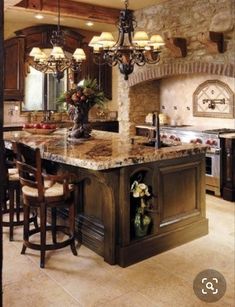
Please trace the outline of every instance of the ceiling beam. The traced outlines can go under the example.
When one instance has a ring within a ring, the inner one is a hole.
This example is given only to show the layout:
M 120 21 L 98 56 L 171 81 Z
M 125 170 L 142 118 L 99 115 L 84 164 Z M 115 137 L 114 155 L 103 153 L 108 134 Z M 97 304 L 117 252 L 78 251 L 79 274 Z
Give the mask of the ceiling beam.
M 88 20 L 98 22 L 104 22 L 110 24 L 115 24 L 117 21 L 119 16 L 120 10 L 112 8 L 104 7 L 85 3 L 77 2 L 69 0 L 60 0 L 60 10 L 61 16 L 71 17 L 80 19 L 84 20 Z M 52 13 L 57 14 L 58 12 L 57 1 L 53 0 L 23 0 L 19 3 L 15 7 L 23 8 L 30 11 L 36 12 L 40 11 L 40 13 Z

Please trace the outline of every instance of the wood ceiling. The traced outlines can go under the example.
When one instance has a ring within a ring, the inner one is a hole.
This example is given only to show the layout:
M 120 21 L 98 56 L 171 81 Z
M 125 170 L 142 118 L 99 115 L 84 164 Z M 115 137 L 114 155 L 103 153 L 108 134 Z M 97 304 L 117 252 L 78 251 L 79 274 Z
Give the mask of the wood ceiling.
M 124 1 L 122 0 L 64 0 L 60 0 L 61 12 L 61 24 L 65 26 L 100 32 L 105 31 L 115 31 L 116 29 L 115 24 L 119 15 L 119 11 L 124 8 Z M 4 30 L 5 39 L 14 36 L 14 31 L 30 26 L 42 24 L 57 24 L 57 0 L 4 0 L 5 13 Z M 129 0 L 129 8 L 134 10 L 153 5 L 154 4 L 163 2 L 166 0 Z M 39 20 L 34 17 L 36 13 L 42 14 L 45 18 Z M 91 28 L 86 25 L 87 20 L 94 22 L 94 26 Z

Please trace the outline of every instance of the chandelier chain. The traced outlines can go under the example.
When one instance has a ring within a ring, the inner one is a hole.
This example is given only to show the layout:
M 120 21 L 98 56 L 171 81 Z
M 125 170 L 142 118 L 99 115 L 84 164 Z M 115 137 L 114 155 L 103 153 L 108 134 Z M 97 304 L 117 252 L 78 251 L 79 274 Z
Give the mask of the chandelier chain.
M 58 13 L 58 31 L 60 31 L 60 0 L 57 1 Z
M 128 9 L 129 3 L 129 1 L 127 0 L 125 0 L 125 9 Z
M 86 59 L 86 56 L 83 49 L 79 48 L 76 49 L 71 58 L 66 55 L 63 49 L 65 42 L 65 35 L 62 29 L 61 31 L 60 18 L 61 15 L 60 10 L 60 0 L 57 0 L 58 16 L 57 24 L 57 28 L 51 32 L 50 42 L 53 47 L 52 51 L 49 57 L 37 47 L 34 47 L 31 51 L 29 55 L 34 58 L 31 64 L 35 69 L 44 73 L 51 73 L 55 76 L 58 81 L 63 78 L 65 70 L 69 68 L 73 71 L 80 71 L 82 61 Z

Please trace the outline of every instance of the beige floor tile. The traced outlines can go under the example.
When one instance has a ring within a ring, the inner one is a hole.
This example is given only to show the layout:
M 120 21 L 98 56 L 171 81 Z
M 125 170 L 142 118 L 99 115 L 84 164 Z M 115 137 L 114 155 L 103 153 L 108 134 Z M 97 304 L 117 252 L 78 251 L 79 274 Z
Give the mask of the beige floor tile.
M 72 307 L 81 307 L 82 305 L 76 300 L 53 281 L 46 276 L 42 273 L 35 273 L 20 281 L 4 287 L 3 296 L 4 300 L 3 302 L 5 307 L 33 307 L 47 307 L 51 306 Z
M 235 208 L 234 204 L 209 195 L 207 195 L 207 212 L 210 230 L 208 235 L 128 267 L 111 266 L 104 262 L 102 258 L 84 246 L 77 247 L 78 257 L 73 255 L 69 247 L 56 251 L 47 252 L 45 269 L 39 269 L 40 252 L 27 249 L 25 256 L 20 254 L 22 243 L 22 227 L 17 227 L 14 233 L 15 242 L 9 242 L 8 230 L 4 228 L 4 261 L 3 265 L 4 285 L 4 307 L 21 306 L 45 307 L 52 306 L 71 307 L 76 306 L 80 307 L 107 306 L 133 307 L 138 306 L 155 307 L 202 307 L 208 305 L 199 300 L 193 292 L 192 285 L 195 276 L 202 270 L 210 268 L 215 269 L 223 273 L 227 281 L 227 291 L 225 295 L 219 302 L 210 305 L 214 307 L 233 307 L 234 299 L 234 242 Z
M 103 304 L 96 304 L 93 306 L 98 307 L 159 307 L 164 306 L 158 303 L 160 302 L 154 302 L 152 301 L 147 297 L 138 292 L 135 292 L 133 291 L 119 297 L 113 300 L 107 302 Z

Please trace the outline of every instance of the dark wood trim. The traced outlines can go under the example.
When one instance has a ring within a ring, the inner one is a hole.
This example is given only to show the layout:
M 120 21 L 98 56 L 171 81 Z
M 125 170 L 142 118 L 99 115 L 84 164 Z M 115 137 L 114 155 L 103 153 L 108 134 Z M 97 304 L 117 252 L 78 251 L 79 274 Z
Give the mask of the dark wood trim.
M 104 22 L 110 24 L 116 24 L 119 16 L 120 11 L 119 9 L 111 8 L 90 4 L 79 2 L 72 1 L 68 0 L 61 0 L 60 4 L 60 8 L 61 16 L 71 17 L 75 17 L 83 20 L 87 20 L 99 22 Z M 57 15 L 57 1 L 53 0 L 24 0 L 17 4 L 16 7 L 25 9 L 31 11 L 35 12 L 40 11 L 40 13 L 53 13 Z
M 222 138 L 221 140 L 222 156 L 222 195 L 223 199 L 230 201 L 235 201 L 235 139 L 229 138 Z
M 162 235 L 145 238 L 135 242 L 126 247 L 119 247 L 117 251 L 117 258 L 119 259 L 119 263 L 121 267 L 126 267 L 139 261 L 141 261 L 155 255 L 173 248 L 188 242 L 205 235 L 208 234 L 208 219 L 202 219 L 192 223 L 171 231 L 160 234 Z
M 29 27 L 16 31 L 15 32 L 15 33 L 17 37 L 24 37 L 25 39 L 25 60 L 33 47 L 46 48 L 52 48 L 52 44 L 50 42 L 52 32 L 57 29 L 57 25 L 42 25 L 38 26 L 35 26 Z M 65 42 L 64 49 L 69 52 L 73 53 L 74 51 L 77 47 L 81 47 L 82 40 L 84 39 L 84 36 L 80 34 L 78 30 L 77 29 L 61 26 L 61 30 L 63 31 L 65 38 Z M 72 43 L 71 45 L 71 41 L 72 39 Z
M 23 100 L 24 94 L 24 80 L 25 74 L 24 67 L 24 55 L 25 41 L 23 37 L 16 37 L 9 39 L 4 42 L 4 73 L 5 71 L 4 78 L 4 100 Z
M 0 172 L 2 175 L 4 167 L 3 164 L 4 163 L 3 154 L 4 143 L 3 142 L 3 106 L 4 96 L 3 98 L 4 88 L 3 80 L 4 72 L 4 19 L 4 13 L 3 9 L 4 1 L 0 1 Z M 2 207 L 3 201 L 4 187 L 1 181 L 0 188 L 0 306 L 2 306 L 2 275 L 3 255 L 3 251 L 2 232 Z

